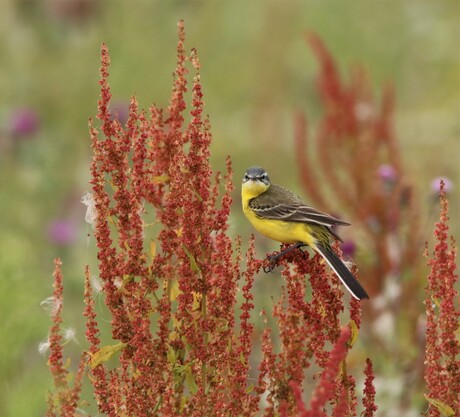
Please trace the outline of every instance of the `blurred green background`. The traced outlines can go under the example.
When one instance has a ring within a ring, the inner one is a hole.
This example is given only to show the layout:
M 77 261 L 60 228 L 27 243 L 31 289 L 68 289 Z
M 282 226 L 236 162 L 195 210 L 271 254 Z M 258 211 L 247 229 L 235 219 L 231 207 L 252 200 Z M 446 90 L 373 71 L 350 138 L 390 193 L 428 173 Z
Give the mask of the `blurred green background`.
M 321 114 L 314 81 L 318 66 L 305 41 L 305 33 L 312 30 L 322 37 L 346 74 L 351 65 L 359 63 L 368 71 L 377 92 L 388 81 L 396 87 L 396 127 L 407 172 L 415 179 L 425 214 L 429 212 L 431 199 L 430 181 L 437 176 L 447 176 L 452 182 L 451 205 L 458 207 L 460 139 L 460 4 L 459 0 L 423 1 L 332 0 L 328 1 L 190 1 L 2 0 L 0 18 L 0 303 L 0 416 L 43 416 L 46 390 L 52 387 L 44 356 L 39 355 L 38 344 L 46 339 L 50 319 L 39 303 L 51 294 L 53 258 L 59 255 L 64 261 L 65 289 L 65 325 L 76 329 L 76 341 L 69 342 L 69 349 L 79 351 L 84 344 L 82 315 L 83 267 L 89 263 L 96 270 L 93 239 L 89 239 L 80 197 L 89 190 L 88 181 L 91 154 L 87 122 L 97 112 L 100 44 L 107 42 L 112 60 L 110 81 L 114 103 L 122 116 L 132 93 L 136 94 L 142 107 L 167 105 L 174 71 L 178 19 L 185 19 L 187 49 L 197 47 L 202 66 L 202 82 L 213 134 L 212 161 L 214 169 L 223 170 L 227 153 L 233 160 L 236 187 L 246 166 L 258 164 L 269 169 L 273 181 L 289 185 L 301 193 L 293 153 L 293 113 L 299 109 L 307 113 L 314 126 Z M 242 234 L 245 241 L 253 231 L 241 216 L 237 191 L 231 221 L 231 234 Z M 455 234 L 459 231 L 458 217 L 453 209 L 451 225 Z M 278 247 L 258 236 L 267 250 Z M 426 222 L 428 239 L 434 222 Z

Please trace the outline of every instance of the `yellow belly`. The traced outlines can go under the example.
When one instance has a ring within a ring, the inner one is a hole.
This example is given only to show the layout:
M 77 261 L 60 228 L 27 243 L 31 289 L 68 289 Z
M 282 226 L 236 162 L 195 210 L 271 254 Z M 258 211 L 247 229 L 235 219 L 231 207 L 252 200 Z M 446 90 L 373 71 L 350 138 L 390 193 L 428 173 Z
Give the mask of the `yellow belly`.
M 244 213 L 256 230 L 257 230 L 264 235 L 274 240 L 284 243 L 292 243 L 303 242 L 310 246 L 315 247 L 316 240 L 311 233 L 311 227 L 305 223 L 288 222 L 276 220 L 264 219 L 257 217 L 249 207 L 243 206 Z

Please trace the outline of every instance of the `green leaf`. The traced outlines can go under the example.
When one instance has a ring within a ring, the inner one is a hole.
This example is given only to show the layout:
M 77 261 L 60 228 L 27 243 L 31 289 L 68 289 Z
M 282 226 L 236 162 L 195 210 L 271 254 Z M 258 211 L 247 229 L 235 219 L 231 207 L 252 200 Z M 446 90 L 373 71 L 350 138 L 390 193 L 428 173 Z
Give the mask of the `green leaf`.
M 349 326 L 350 328 L 350 338 L 348 341 L 348 345 L 350 348 L 353 347 L 357 340 L 358 339 L 359 331 L 358 327 L 354 320 L 350 320 Z
M 158 175 L 160 176 L 155 176 L 153 177 L 153 181 L 155 184 L 159 184 L 168 182 L 170 178 L 169 175 Z
M 175 350 L 170 346 L 168 349 L 167 356 L 167 360 L 171 365 L 175 365 L 177 361 L 178 357 L 178 356 Z
M 199 273 L 200 271 L 200 270 L 196 262 L 196 260 L 194 256 L 183 243 L 182 246 L 182 247 L 185 253 L 189 259 L 191 268 L 193 272 Z
M 190 368 L 189 366 L 185 371 L 185 380 L 187 387 L 192 395 L 195 395 L 198 390 L 198 387 L 195 381 L 194 375 L 193 375 L 191 366 Z
M 153 410 L 152 410 L 154 414 L 158 411 L 159 408 L 162 403 L 162 397 L 161 395 L 157 402 Z
M 455 415 L 455 413 L 453 409 L 448 405 L 439 400 L 431 398 L 429 398 L 425 393 L 425 399 L 432 405 L 437 408 L 440 413 L 444 416 L 447 417 L 451 417 Z
M 179 288 L 179 285 L 177 280 L 172 280 L 172 281 L 169 288 L 170 290 L 169 297 L 170 301 L 174 301 L 178 298 L 177 297 L 181 292 Z
M 94 353 L 90 353 L 90 366 L 92 370 L 99 365 L 109 360 L 113 355 L 117 353 L 128 344 L 121 342 L 114 345 L 110 345 L 104 346 Z

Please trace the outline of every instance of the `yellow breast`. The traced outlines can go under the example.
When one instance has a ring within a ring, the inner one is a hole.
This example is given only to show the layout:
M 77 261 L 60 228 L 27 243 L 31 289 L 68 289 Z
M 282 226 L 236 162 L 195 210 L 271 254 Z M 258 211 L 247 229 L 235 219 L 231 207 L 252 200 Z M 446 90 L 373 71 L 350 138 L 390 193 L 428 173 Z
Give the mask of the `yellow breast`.
M 305 223 L 286 222 L 284 221 L 259 218 L 249 206 L 249 201 L 253 198 L 250 192 L 245 192 L 244 186 L 242 192 L 242 199 L 243 211 L 245 215 L 257 231 L 274 240 L 284 243 L 292 243 L 303 242 L 314 247 L 316 239 L 311 234 L 311 229 L 309 225 Z

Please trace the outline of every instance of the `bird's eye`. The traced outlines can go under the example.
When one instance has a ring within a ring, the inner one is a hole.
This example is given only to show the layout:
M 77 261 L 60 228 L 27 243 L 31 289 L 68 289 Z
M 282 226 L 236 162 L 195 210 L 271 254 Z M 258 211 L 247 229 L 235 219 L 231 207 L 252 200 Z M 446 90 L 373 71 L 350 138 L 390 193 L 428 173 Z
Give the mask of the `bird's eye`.
M 243 178 L 244 183 L 245 182 L 249 180 L 249 177 L 246 173 Z

